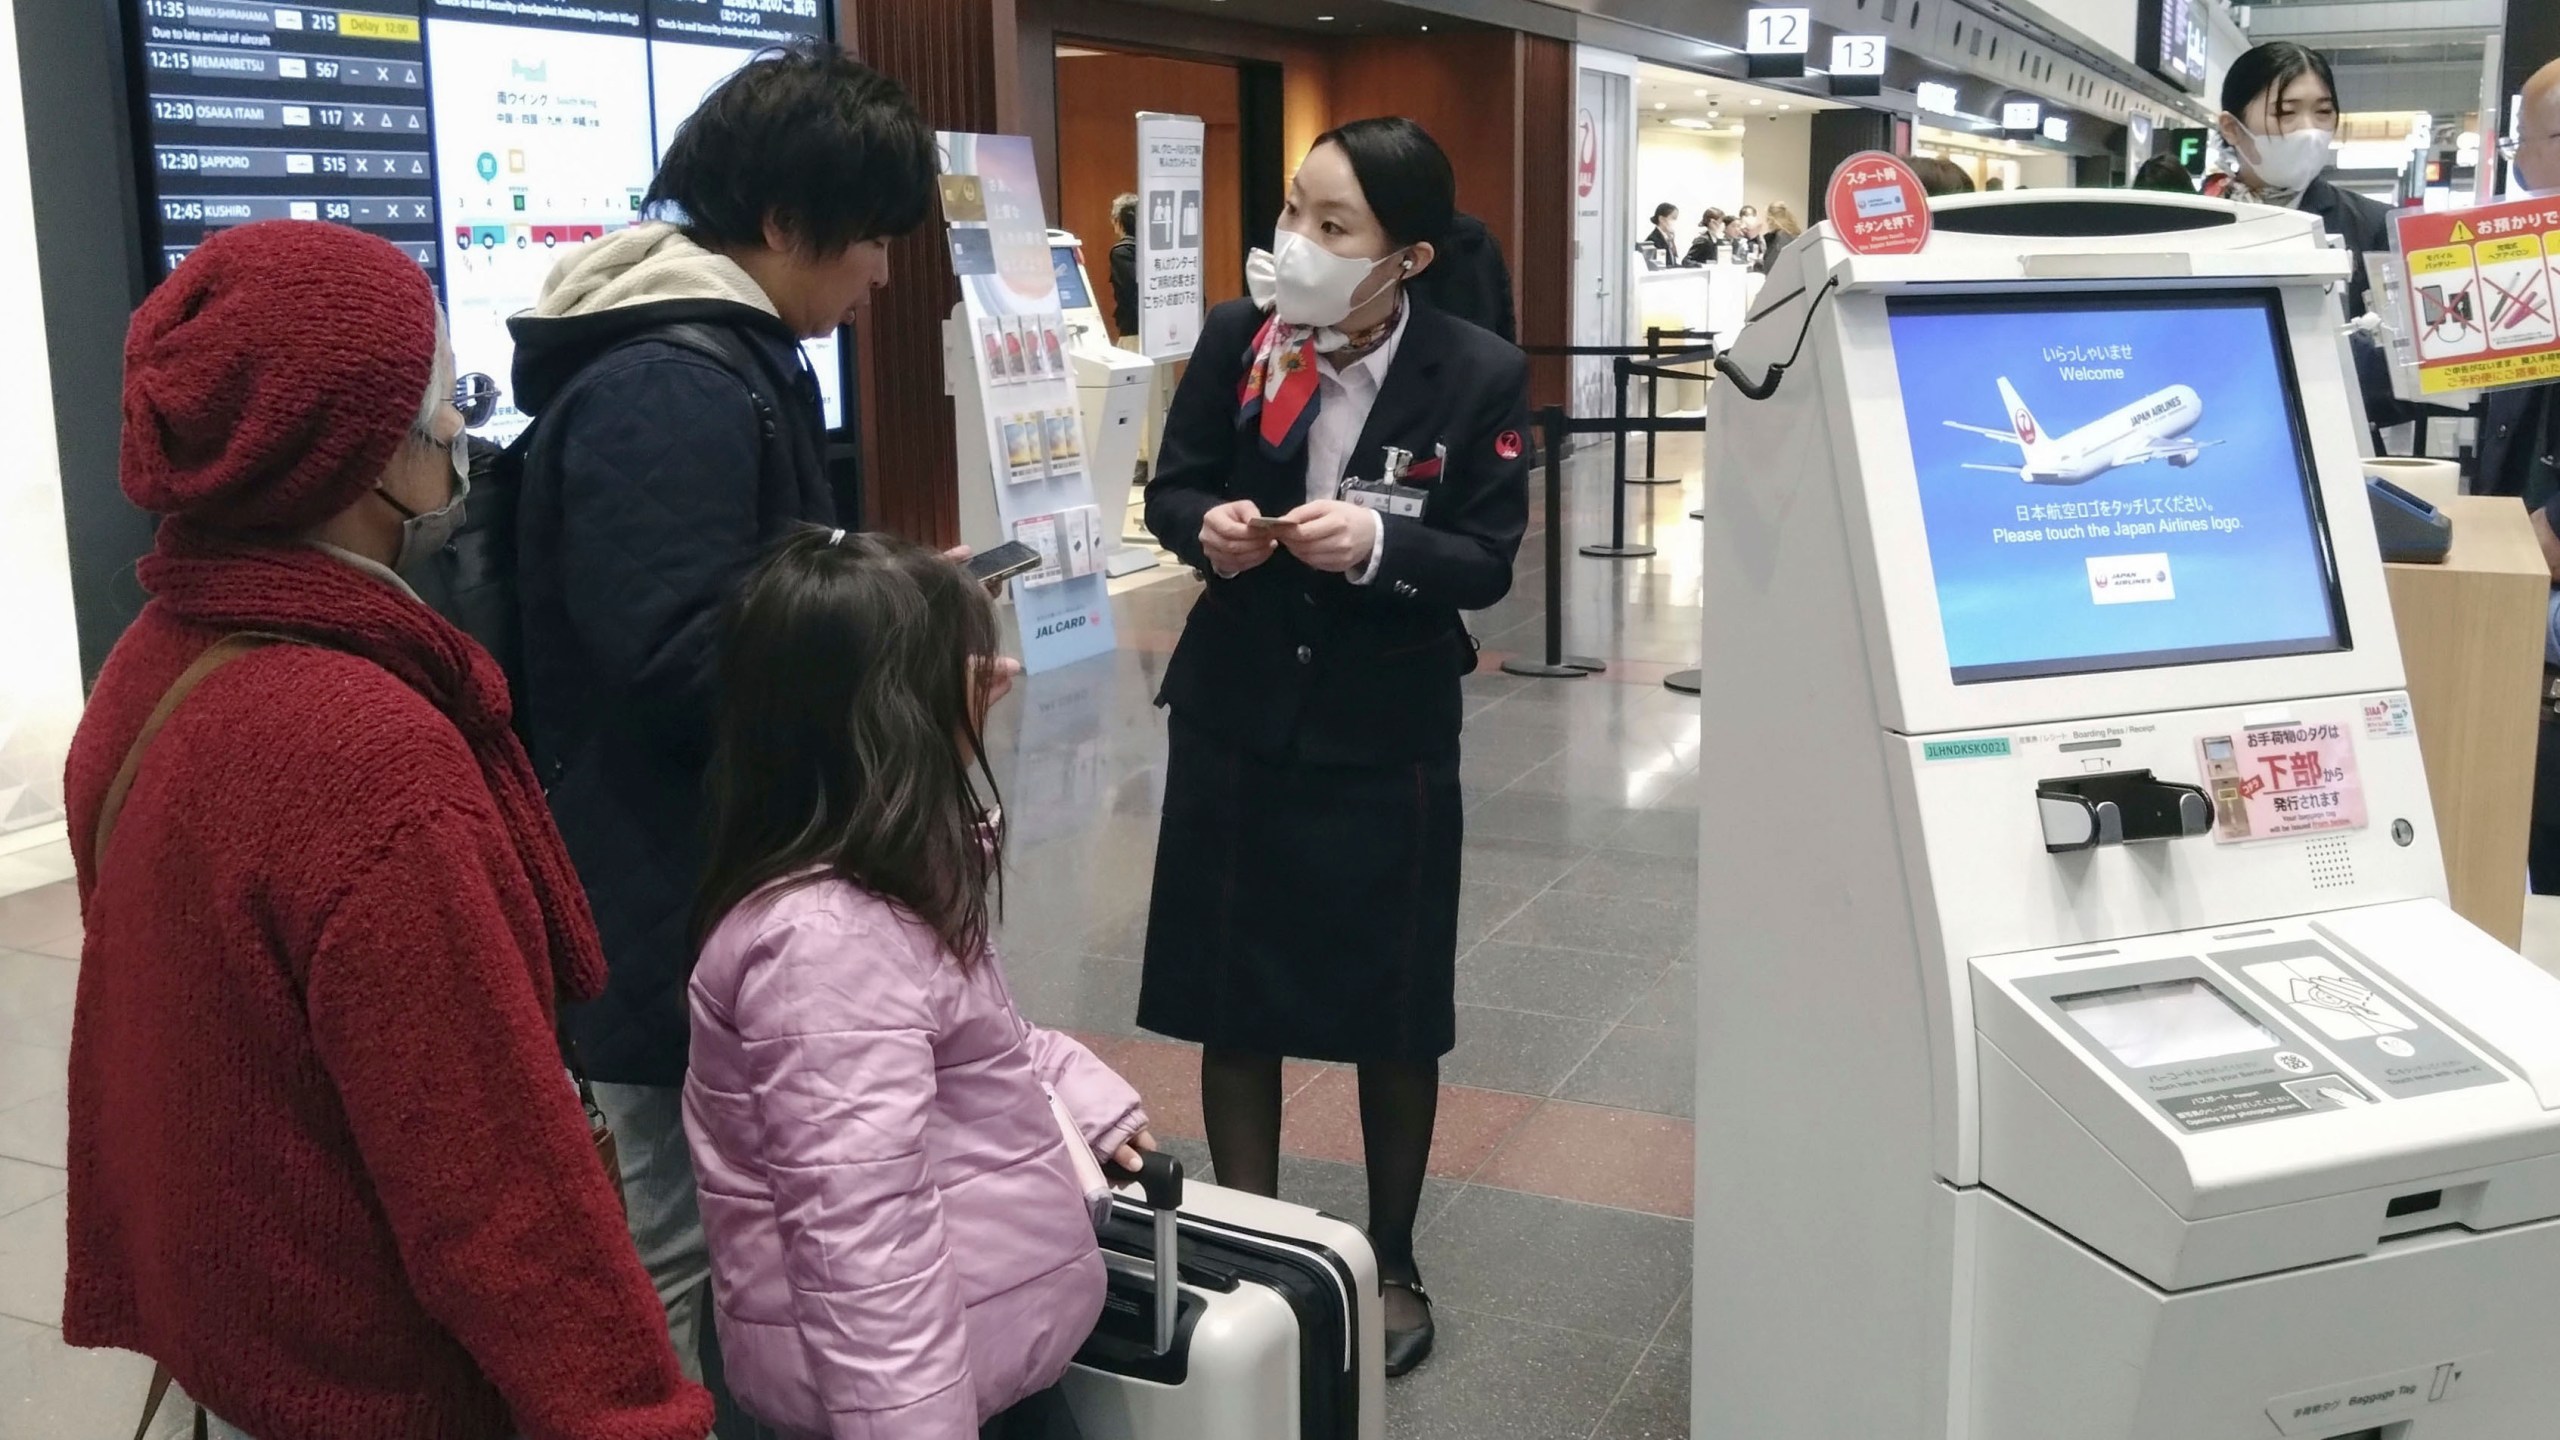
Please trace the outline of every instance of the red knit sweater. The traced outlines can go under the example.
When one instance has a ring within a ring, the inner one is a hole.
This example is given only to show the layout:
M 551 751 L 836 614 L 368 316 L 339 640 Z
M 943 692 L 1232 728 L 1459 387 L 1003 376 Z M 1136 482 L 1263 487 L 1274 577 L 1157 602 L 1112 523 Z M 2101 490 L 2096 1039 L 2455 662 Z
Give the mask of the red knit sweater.
M 587 918 L 574 894 L 547 907 L 534 876 L 554 869 L 501 816 L 523 811 L 530 784 L 492 788 L 489 736 L 486 704 L 459 730 L 453 693 L 421 693 L 421 673 L 486 692 L 495 668 L 416 602 L 313 552 L 290 552 L 227 572 L 221 558 L 190 560 L 187 585 L 144 569 L 158 597 L 111 654 L 75 739 L 67 776 L 87 929 L 71 1053 L 67 1339 L 153 1355 L 214 1413 L 265 1440 L 699 1440 L 712 1423 L 707 1395 L 680 1379 L 657 1302 L 596 1157 L 552 1035 L 554 994 L 592 986 L 559 953 Z M 346 647 L 274 646 L 238 659 L 200 686 L 153 743 L 99 874 L 86 853 L 103 795 L 143 720 L 177 673 L 217 635 L 236 628 L 299 629 Z

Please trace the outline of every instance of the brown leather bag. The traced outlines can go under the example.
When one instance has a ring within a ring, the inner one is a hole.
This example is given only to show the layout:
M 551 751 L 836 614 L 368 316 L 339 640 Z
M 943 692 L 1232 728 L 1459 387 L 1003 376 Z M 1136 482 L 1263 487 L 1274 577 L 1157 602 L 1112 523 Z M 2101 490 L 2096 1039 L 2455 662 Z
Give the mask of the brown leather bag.
M 201 683 L 230 662 L 274 644 L 317 644 L 297 637 L 258 632 L 239 632 L 225 636 L 201 653 L 169 686 L 141 726 L 102 802 L 92 844 L 92 881 L 101 877 L 110 839 L 148 748 L 177 709 Z M 559 1037 L 563 1057 L 574 1080 L 588 1122 L 595 1151 L 627 1215 L 615 1138 L 564 1028 Z M 156 1366 L 134 1440 L 146 1440 L 174 1379 L 166 1366 Z M 200 1404 L 193 1419 L 192 1440 L 209 1440 L 209 1420 Z

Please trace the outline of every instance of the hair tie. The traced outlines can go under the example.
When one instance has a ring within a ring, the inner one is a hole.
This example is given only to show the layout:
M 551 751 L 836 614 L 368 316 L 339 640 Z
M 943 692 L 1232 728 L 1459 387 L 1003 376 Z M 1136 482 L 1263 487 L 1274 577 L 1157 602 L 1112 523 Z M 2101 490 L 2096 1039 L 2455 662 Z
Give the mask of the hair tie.
M 827 545 L 831 548 L 839 546 L 846 537 L 847 531 L 841 528 L 837 528 L 833 529 Z

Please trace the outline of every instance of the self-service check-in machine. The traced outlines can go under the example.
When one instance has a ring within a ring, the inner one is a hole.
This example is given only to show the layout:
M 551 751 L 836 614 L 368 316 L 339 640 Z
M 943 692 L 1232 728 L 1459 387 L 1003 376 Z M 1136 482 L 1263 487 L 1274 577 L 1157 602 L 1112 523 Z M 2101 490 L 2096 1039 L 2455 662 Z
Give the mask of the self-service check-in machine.
M 1154 542 L 1133 512 L 1136 502 L 1134 479 L 1157 366 L 1145 356 L 1112 344 L 1076 236 L 1054 229 L 1048 233 L 1061 304 L 1069 331 L 1069 353 L 1075 371 L 1085 447 L 1095 484 L 1095 497 L 1120 542 L 1107 560 L 1107 572 L 1114 577 L 1155 567 Z
M 1710 399 L 1704 577 L 1694 1434 L 1728 1440 L 2515 1440 L 2560 1434 L 2560 984 L 2452 913 L 2359 461 L 2363 427 L 2335 298 L 2350 262 L 2303 213 L 2157 195 L 2033 193 L 1940 201 L 1934 238 L 1915 256 L 1849 255 L 1825 226 L 1785 252 L 1731 358 L 1752 388 L 1792 358 L 1774 393 L 1755 401 L 1729 378 Z

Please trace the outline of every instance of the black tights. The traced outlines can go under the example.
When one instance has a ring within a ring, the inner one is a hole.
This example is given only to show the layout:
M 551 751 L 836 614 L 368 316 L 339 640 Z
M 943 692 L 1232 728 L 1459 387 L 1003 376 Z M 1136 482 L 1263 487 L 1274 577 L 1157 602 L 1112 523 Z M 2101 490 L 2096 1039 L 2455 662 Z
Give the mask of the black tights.
M 1359 1103 L 1368 1185 L 1370 1234 L 1384 1280 L 1415 1280 L 1414 1231 L 1436 1121 L 1437 1061 L 1368 1062 L 1358 1066 Z M 1205 1126 L 1218 1184 L 1265 1196 L 1277 1196 L 1282 1104 L 1282 1060 L 1277 1056 L 1205 1048 L 1202 1053 L 1201 1082 Z

